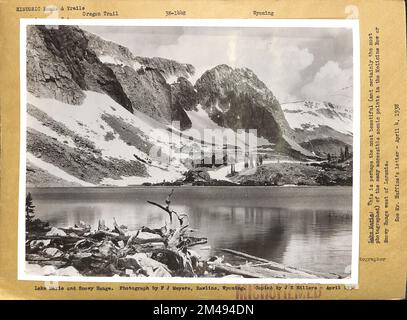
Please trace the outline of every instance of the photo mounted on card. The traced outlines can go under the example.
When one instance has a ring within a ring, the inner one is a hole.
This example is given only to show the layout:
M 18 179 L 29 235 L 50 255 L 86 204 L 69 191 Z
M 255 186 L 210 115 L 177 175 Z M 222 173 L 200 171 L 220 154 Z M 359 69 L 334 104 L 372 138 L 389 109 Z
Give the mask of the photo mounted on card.
M 140 20 L 22 19 L 20 27 L 21 73 L 21 159 L 20 166 L 18 278 L 22 280 L 67 281 L 206 283 L 301 283 L 358 284 L 360 143 L 359 25 L 357 20 L 188 20 Z

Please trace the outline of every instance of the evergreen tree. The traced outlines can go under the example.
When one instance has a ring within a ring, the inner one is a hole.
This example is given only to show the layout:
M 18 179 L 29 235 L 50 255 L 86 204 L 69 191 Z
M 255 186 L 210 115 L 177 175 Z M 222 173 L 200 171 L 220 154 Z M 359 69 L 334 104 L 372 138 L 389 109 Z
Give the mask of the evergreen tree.
M 343 161 L 344 161 L 345 157 L 343 149 L 341 147 L 340 152 L 340 160 Z
M 32 196 L 30 192 L 28 192 L 28 194 L 26 196 L 26 203 L 25 207 L 26 217 L 26 223 L 30 223 L 33 221 L 34 215 L 34 211 L 35 207 L 33 203 Z
M 345 149 L 345 154 L 344 155 L 345 159 L 348 159 L 349 157 L 349 148 L 346 144 Z
M 331 162 L 331 154 L 329 153 L 328 152 L 327 157 L 328 162 Z
M 244 167 L 247 168 L 249 167 L 249 160 L 247 152 L 244 157 Z

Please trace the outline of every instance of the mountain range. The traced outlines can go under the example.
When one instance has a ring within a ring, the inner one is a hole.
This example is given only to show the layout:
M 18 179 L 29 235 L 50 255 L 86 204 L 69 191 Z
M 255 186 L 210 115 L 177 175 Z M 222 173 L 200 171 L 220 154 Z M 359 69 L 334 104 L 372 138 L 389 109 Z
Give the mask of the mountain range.
M 204 72 L 195 83 L 191 82 L 196 70 L 193 65 L 159 57 L 144 57 L 138 56 L 125 47 L 73 26 L 38 26 L 28 26 L 27 36 L 27 185 L 32 186 L 72 186 L 125 185 L 180 180 L 191 159 L 191 150 L 198 150 L 200 154 L 211 153 L 214 147 L 212 141 L 205 140 L 200 133 L 205 129 L 257 129 L 258 149 L 269 159 L 284 159 L 288 161 L 317 161 L 326 158 L 328 154 L 339 154 L 342 149 L 352 147 L 352 109 L 327 102 L 302 101 L 281 104 L 268 87 L 249 68 L 233 68 L 225 64 L 216 66 Z M 226 178 L 227 172 L 220 168 L 209 173 L 213 177 Z M 175 141 L 170 137 L 175 133 L 180 137 Z M 222 150 L 225 145 L 216 145 L 217 150 Z

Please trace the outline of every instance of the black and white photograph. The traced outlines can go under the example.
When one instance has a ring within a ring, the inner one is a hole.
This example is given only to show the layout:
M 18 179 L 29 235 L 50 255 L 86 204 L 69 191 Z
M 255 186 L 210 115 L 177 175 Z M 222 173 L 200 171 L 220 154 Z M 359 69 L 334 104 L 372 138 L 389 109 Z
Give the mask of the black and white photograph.
M 354 21 L 316 20 L 212 21 L 150 20 L 148 24 L 138 20 L 63 20 L 53 23 L 43 20 L 25 20 L 21 25 L 21 155 L 19 231 L 19 275 L 21 279 L 66 281 L 222 283 L 353 283 L 357 280 L 359 196 L 359 63 L 358 32 Z

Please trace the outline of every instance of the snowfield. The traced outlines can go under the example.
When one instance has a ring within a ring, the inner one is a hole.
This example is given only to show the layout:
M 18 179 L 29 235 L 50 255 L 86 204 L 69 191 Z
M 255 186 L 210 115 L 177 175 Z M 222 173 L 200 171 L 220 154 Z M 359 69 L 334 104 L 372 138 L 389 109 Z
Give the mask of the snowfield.
M 102 151 L 102 155 L 107 159 L 111 156 L 125 160 L 135 160 L 134 155 L 144 158 L 147 156 L 134 147 L 127 145 L 102 118 L 103 114 L 113 115 L 132 124 L 134 127 L 153 130 L 151 126 L 138 119 L 105 94 L 87 91 L 85 101 L 80 105 L 71 105 L 52 99 L 38 98 L 30 94 L 27 97 L 28 102 L 38 108 L 56 121 L 62 123 L 69 129 L 73 131 L 79 135 L 88 139 L 95 144 L 96 148 Z M 27 126 L 35 129 L 35 123 L 30 121 L 30 117 L 27 121 Z M 113 134 L 114 139 L 108 141 L 105 137 L 107 133 Z M 53 133 L 52 136 L 59 135 L 58 133 Z
M 44 161 L 27 152 L 26 154 L 26 158 L 29 162 L 38 167 L 57 177 L 69 182 L 72 182 L 77 183 L 83 186 L 94 186 L 93 184 L 86 182 L 75 177 L 69 174 L 57 167 L 50 163 Z
M 201 133 L 205 129 L 210 129 L 214 130 L 219 129 L 223 129 L 225 128 L 221 127 L 214 122 L 208 115 L 208 113 L 204 110 L 200 104 L 197 105 L 197 110 L 187 111 L 186 112 L 192 123 L 192 129 L 185 130 L 184 133 L 193 135 L 196 129 L 197 130 Z
M 151 177 L 139 177 L 135 176 L 129 177 L 122 177 L 122 179 L 118 180 L 113 179 L 109 178 L 105 178 L 101 183 L 101 185 L 127 186 L 132 185 L 140 185 L 144 183 L 160 183 L 164 181 L 169 182 L 173 182 L 182 177 L 181 173 L 173 168 L 170 168 L 167 170 L 156 167 L 148 167 L 148 172 Z
M 53 138 L 57 139 L 58 142 L 65 144 L 70 147 L 74 148 L 75 144 L 71 137 L 60 134 L 59 134 L 43 124 L 42 122 L 38 120 L 34 117 L 29 114 L 27 114 L 27 121 L 28 127 L 29 127 L 50 137 Z
M 165 163 L 161 163 L 151 158 L 149 153 L 142 152 L 134 146 L 128 144 L 120 138 L 119 134 L 103 119 L 104 115 L 113 116 L 136 128 L 140 131 L 140 137 L 157 148 L 161 148 L 161 152 L 165 154 L 171 154 L 170 145 L 171 134 L 165 126 L 143 114 L 139 113 L 131 114 L 107 95 L 95 92 L 87 91 L 85 101 L 80 105 L 72 105 L 61 102 L 54 99 L 38 98 L 28 93 L 27 102 L 44 112 L 55 121 L 61 123 L 80 136 L 87 139 L 94 144 L 96 149 L 100 150 L 103 158 L 107 159 L 112 158 L 127 160 L 136 160 L 136 156 L 152 165 L 146 165 L 148 173 L 151 177 L 125 177 L 121 180 L 105 179 L 102 184 L 118 185 L 137 184 L 145 182 L 160 182 L 165 179 L 167 181 L 175 180 L 181 177 L 181 173 L 188 170 L 180 164 L 179 159 L 171 159 L 173 162 L 171 166 Z M 55 139 L 59 142 L 73 148 L 77 147 L 71 137 L 61 135 L 42 123 L 31 115 L 27 115 L 27 126 Z M 86 186 L 86 182 L 71 176 L 55 166 L 31 155 L 27 155 L 32 163 L 56 176 L 68 181 L 76 182 Z
M 86 97 L 82 105 L 72 105 L 48 98 L 38 98 L 31 94 L 27 93 L 27 102 L 47 114 L 47 116 L 56 122 L 62 124 L 69 130 L 92 143 L 95 149 L 100 151 L 100 156 L 106 160 L 117 159 L 128 161 L 138 160 L 144 162 L 149 177 L 134 176 L 128 177 L 124 176 L 119 179 L 113 179 L 105 176 L 100 185 L 115 185 L 119 186 L 136 185 L 147 182 L 152 183 L 159 183 L 165 181 L 174 181 L 183 177 L 183 173 L 189 169 L 182 164 L 184 160 L 191 159 L 191 150 L 200 154 L 201 150 L 210 155 L 212 151 L 213 135 L 218 138 L 225 129 L 216 124 L 199 104 L 196 110 L 186 111 L 192 122 L 192 128 L 181 132 L 178 128 L 163 124 L 138 111 L 130 113 L 106 94 L 90 91 L 85 91 Z M 49 123 L 44 123 L 33 115 L 27 114 L 27 126 L 52 138 L 62 145 L 72 148 L 80 148 L 69 133 L 65 135 L 55 131 Z M 85 186 L 93 185 L 74 177 L 55 165 L 35 157 L 33 154 L 27 153 L 27 159 L 33 164 L 59 178 Z M 105 121 L 106 117 L 120 120 L 124 124 L 131 127 L 139 139 L 141 145 L 136 146 L 123 140 L 121 133 Z M 230 166 L 209 170 L 209 174 L 212 179 L 229 180 L 226 176 L 229 172 Z M 257 142 L 254 149 L 260 146 L 268 146 L 273 147 L 266 139 L 250 134 L 250 139 Z M 244 145 L 245 139 L 245 133 L 236 134 L 238 143 Z M 290 144 L 306 154 L 308 152 L 291 140 Z M 214 149 L 220 152 L 223 148 L 223 142 L 218 141 Z M 236 164 L 236 171 L 242 171 L 244 167 L 244 162 Z M 204 130 L 215 130 L 206 134 Z M 107 56 L 104 61 L 111 61 Z M 153 146 L 149 150 L 148 146 Z
M 337 131 L 346 134 L 352 134 L 353 128 L 352 111 L 345 107 L 335 105 L 331 108 L 320 102 L 314 102 L 304 101 L 306 102 L 290 103 L 282 105 L 285 116 L 291 128 L 296 129 L 312 130 L 319 126 L 328 126 Z
M 100 55 L 102 56 L 98 56 L 99 60 L 103 63 L 108 64 L 113 64 L 118 65 L 127 66 L 134 69 L 136 71 L 142 67 L 144 66 L 139 63 L 140 62 L 134 61 L 127 63 L 121 60 L 111 56 L 107 55 Z

